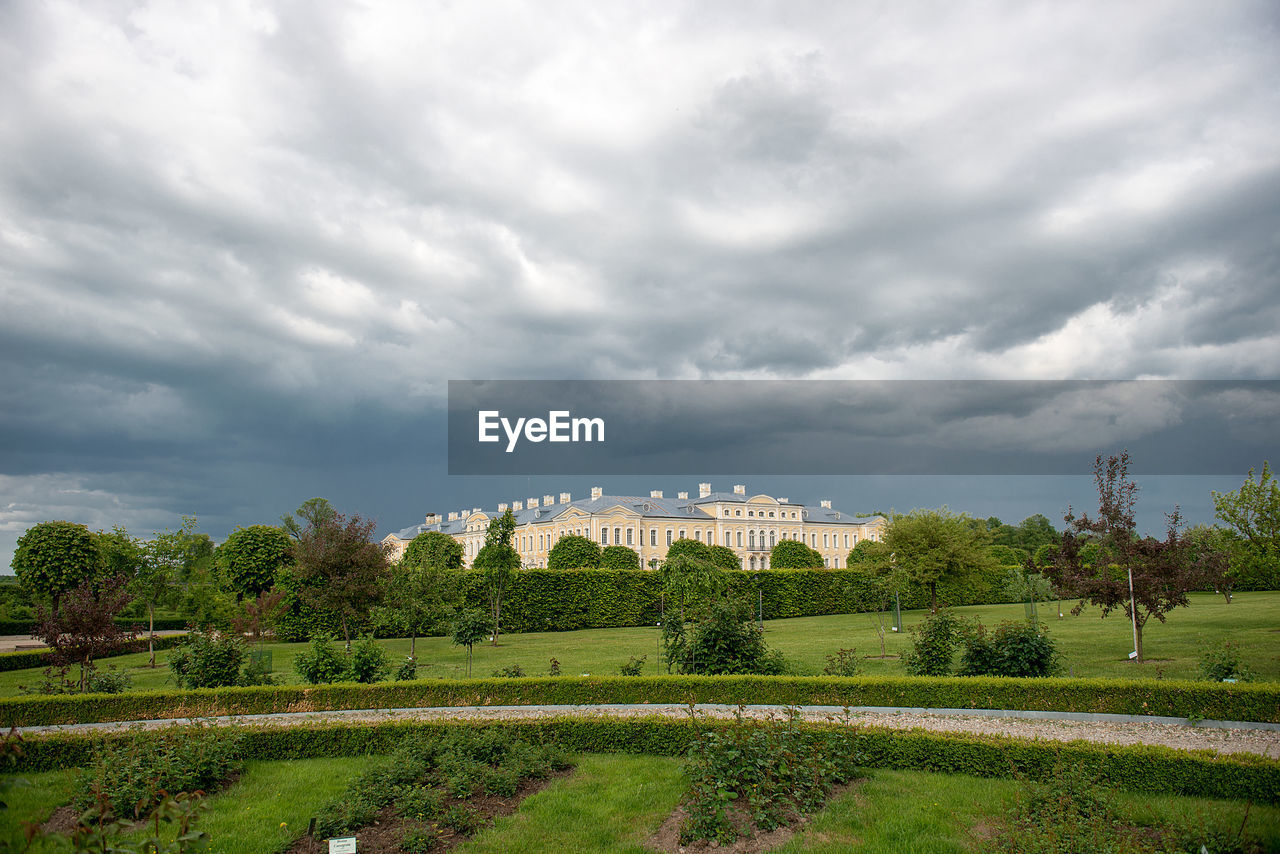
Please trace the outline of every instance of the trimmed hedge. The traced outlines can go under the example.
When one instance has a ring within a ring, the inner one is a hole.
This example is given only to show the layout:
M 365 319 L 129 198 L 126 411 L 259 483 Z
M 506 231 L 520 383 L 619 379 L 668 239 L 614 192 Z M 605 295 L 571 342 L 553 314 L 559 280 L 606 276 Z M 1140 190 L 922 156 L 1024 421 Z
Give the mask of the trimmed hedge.
M 7 653 L 0 653 L 0 672 L 4 672 L 44 666 L 50 664 L 48 649 L 42 649 Z M 110 656 L 103 656 L 95 660 L 99 661 L 117 656 L 148 651 L 148 640 L 145 636 L 122 644 L 119 651 Z M 153 647 L 157 651 L 174 648 L 185 636 L 183 635 L 156 636 Z
M 21 635 L 30 637 L 38 624 L 33 620 L 0 620 L 0 635 Z M 186 629 L 190 620 L 184 617 L 160 617 L 155 620 L 155 631 Z M 114 621 L 120 627 L 128 629 L 141 627 L 142 631 L 146 632 L 148 624 L 146 616 L 142 617 L 130 618 L 117 617 Z
M 1048 780 L 1064 766 L 1085 767 L 1113 786 L 1134 791 L 1254 800 L 1280 804 L 1280 762 L 1253 755 L 1182 751 L 1162 747 L 1104 745 L 1078 741 L 1061 743 L 968 734 L 941 734 L 867 727 L 858 729 L 854 741 L 864 767 L 906 769 L 1007 779 L 1015 773 L 1034 780 Z M 244 730 L 244 759 L 287 760 L 328 756 L 354 756 L 387 753 L 410 734 L 466 727 L 514 729 L 530 740 L 553 743 L 570 752 L 609 752 L 681 755 L 699 732 L 736 726 L 734 721 L 700 719 L 696 721 L 654 716 L 637 718 L 563 718 L 486 722 L 414 722 L 351 726 L 327 724 Z M 85 764 L 100 741 L 131 737 L 126 732 L 107 735 L 58 733 L 25 741 L 18 771 L 40 771 Z M 814 732 L 834 725 L 807 723 L 800 726 Z
M 1236 684 L 1162 680 L 1073 679 L 1022 679 L 989 677 L 841 677 L 664 676 L 660 677 L 551 677 L 399 682 L 368 685 L 261 686 L 183 691 L 127 692 L 123 694 L 30 696 L 0 700 L 0 721 L 5 727 L 169 718 L 361 709 L 504 705 L 563 705 L 619 703 L 699 703 L 1001 709 L 1167 716 L 1280 723 L 1280 685 L 1273 683 Z

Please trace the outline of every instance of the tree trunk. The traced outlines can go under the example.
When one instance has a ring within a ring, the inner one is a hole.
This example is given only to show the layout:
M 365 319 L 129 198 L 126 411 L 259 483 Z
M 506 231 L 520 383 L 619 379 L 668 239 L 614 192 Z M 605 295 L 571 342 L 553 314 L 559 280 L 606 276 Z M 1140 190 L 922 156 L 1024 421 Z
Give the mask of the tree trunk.
M 149 665 L 152 669 L 156 667 L 154 646 L 154 605 L 148 604 L 149 622 L 149 642 L 148 646 L 149 650 Z
M 410 658 L 416 660 L 416 631 L 411 637 L 411 647 Z
M 349 654 L 351 645 L 348 625 L 345 613 L 344 611 L 341 615 L 341 622 L 344 635 L 345 645 L 346 650 Z
M 1143 626 L 1142 622 L 1137 622 L 1136 625 L 1137 663 L 1141 663 L 1145 660 L 1143 652 Z
M 492 645 L 496 647 L 498 643 L 500 616 L 500 598 L 496 598 L 494 601 L 493 615 L 494 629 Z

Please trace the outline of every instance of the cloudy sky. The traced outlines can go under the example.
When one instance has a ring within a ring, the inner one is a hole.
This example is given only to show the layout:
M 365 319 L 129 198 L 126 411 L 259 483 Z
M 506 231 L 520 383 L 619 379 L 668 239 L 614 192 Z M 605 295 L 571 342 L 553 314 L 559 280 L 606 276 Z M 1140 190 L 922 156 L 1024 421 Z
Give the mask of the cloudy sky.
M 0 8 L 0 559 L 29 524 L 60 517 L 147 534 L 192 513 L 218 539 L 236 525 L 270 520 L 316 494 L 394 531 L 438 510 L 587 487 L 588 481 L 445 477 L 443 404 L 449 378 L 1276 379 L 1280 354 L 1280 14 L 1273 2 L 993 3 L 134 3 L 16 0 Z M 752 485 L 876 508 L 941 505 L 1014 519 L 1089 499 L 1085 481 L 770 479 Z M 1236 477 L 1146 485 L 1154 513 L 1179 501 L 1203 516 L 1210 490 L 1238 487 Z M 605 490 L 690 489 L 707 473 L 677 472 L 653 482 L 617 478 Z

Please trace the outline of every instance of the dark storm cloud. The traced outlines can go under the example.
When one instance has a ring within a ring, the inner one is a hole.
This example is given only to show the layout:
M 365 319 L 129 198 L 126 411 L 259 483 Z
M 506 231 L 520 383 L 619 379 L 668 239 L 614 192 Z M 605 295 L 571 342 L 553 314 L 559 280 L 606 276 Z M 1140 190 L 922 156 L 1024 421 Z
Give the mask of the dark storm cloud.
M 421 480 L 442 475 L 440 411 L 448 378 L 519 377 L 976 378 L 1272 377 L 1280 356 L 1280 246 L 1276 15 L 1267 3 L 955 7 L 808 4 L 662 5 L 638 11 L 594 5 L 501 3 L 464 6 L 263 3 L 129 6 L 19 2 L 0 6 L 0 342 L 0 472 L 10 507 L 0 527 L 10 538 L 44 513 L 63 512 L 154 527 L 180 510 L 215 504 L 220 525 L 272 517 L 318 488 L 342 489 L 392 513 L 433 490 Z

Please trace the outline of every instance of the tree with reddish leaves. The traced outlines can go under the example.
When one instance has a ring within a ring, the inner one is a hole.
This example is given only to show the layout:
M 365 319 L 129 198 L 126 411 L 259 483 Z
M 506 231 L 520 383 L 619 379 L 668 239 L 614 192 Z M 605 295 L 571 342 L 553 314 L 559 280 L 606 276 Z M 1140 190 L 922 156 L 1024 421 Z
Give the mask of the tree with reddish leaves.
M 1170 610 L 1188 605 L 1188 592 L 1204 589 L 1220 581 L 1227 565 L 1223 553 L 1199 548 L 1182 528 L 1179 508 L 1166 515 L 1167 525 L 1164 540 L 1137 534 L 1134 511 L 1138 486 L 1128 478 L 1129 458 L 1127 451 L 1117 456 L 1095 458 L 1094 475 L 1099 495 L 1099 509 L 1096 517 L 1075 516 L 1070 507 L 1064 519 L 1067 525 L 1054 558 L 1046 573 L 1056 586 L 1081 599 L 1072 612 L 1078 615 L 1088 602 L 1099 607 L 1104 618 L 1114 610 L 1121 610 L 1134 626 L 1137 661 L 1143 661 L 1143 628 L 1151 616 L 1164 623 Z M 1096 550 L 1091 563 L 1086 563 L 1084 551 L 1089 544 Z
M 86 580 L 77 587 L 62 594 L 56 606 L 37 604 L 37 626 L 31 635 L 50 646 L 53 666 L 61 672 L 63 678 L 72 665 L 80 665 L 76 690 L 83 692 L 95 668 L 92 660 L 114 652 L 125 642 L 135 638 L 137 633 L 124 631 L 113 620 L 133 598 L 125 590 L 128 580 L 122 575 L 95 580 Z
M 345 639 L 349 649 L 352 625 L 366 622 L 371 608 L 380 601 L 385 577 L 389 570 L 388 556 L 383 545 L 372 540 L 377 523 L 372 520 L 365 521 L 358 515 L 348 517 L 335 513 L 315 518 L 301 531 L 294 548 L 300 599 L 314 607 L 333 611 L 339 615 Z

